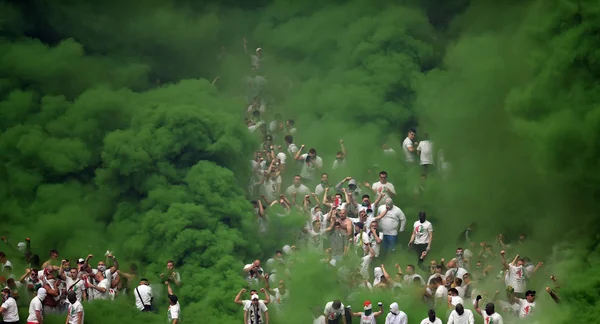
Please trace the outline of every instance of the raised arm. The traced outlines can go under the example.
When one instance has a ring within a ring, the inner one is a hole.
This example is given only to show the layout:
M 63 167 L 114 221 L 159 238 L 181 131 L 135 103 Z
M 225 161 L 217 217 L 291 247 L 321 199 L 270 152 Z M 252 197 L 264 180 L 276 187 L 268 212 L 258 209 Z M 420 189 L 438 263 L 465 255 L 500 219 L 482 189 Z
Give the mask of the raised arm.
M 316 194 L 314 193 L 311 194 L 313 198 L 314 198 L 316 202 L 315 201 L 315 206 L 317 206 L 321 204 L 321 203 L 318 198 Z
M 386 209 L 383 210 L 379 215 L 375 217 L 374 221 L 378 221 L 386 215 L 388 211 L 387 207 Z
M 296 160 L 301 160 L 302 158 L 301 159 L 302 152 L 305 147 L 305 146 L 303 143 L 296 153 L 295 157 L 293 158 Z
M 500 252 L 501 256 L 501 261 L 503 266 L 505 270 L 509 270 L 510 269 L 509 265 L 506 260 L 505 257 L 505 253 L 507 253 L 503 250 Z
M 340 144 L 342 153 L 346 158 L 347 154 L 346 148 L 342 139 L 340 139 Z
M 238 293 L 234 299 L 234 303 L 241 305 L 243 304 L 242 300 L 241 299 L 241 295 L 245 293 L 246 291 L 245 287 L 244 289 L 243 287 Z

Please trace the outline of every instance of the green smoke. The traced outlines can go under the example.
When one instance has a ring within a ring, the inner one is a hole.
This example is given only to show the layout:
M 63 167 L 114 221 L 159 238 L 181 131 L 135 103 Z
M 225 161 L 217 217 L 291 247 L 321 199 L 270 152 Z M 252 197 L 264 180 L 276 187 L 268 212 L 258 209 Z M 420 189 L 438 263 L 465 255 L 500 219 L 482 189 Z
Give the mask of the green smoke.
M 100 4 L 54 1 L 0 2 L 0 213 L 3 233 L 13 242 L 31 236 L 35 251 L 44 257 L 51 246 L 72 260 L 92 252 L 98 259 L 108 248 L 118 256 L 124 270 L 133 262 L 141 266 L 140 273 L 157 285 L 166 260 L 172 259 L 178 264 L 185 283 L 179 292 L 185 318 L 232 323 L 241 321 L 242 311 L 231 302 L 244 283 L 240 270 L 245 262 L 269 257 L 275 249 L 291 243 L 284 234 L 266 238 L 258 237 L 251 206 L 244 192 L 249 174 L 247 166 L 259 140 L 248 136 L 242 122 L 246 103 L 241 78 L 248 74 L 250 59 L 243 55 L 242 36 L 248 37 L 248 51 L 264 48 L 267 95 L 284 118 L 293 118 L 300 129 L 295 143 L 317 148 L 329 169 L 342 138 L 348 150 L 350 171 L 331 174 L 334 183 L 351 174 L 368 181 L 366 169 L 375 163 L 387 169 L 402 198 L 397 203 L 405 210 L 410 225 L 419 209 L 426 207 L 437 228 L 433 257 L 452 255 L 455 234 L 473 220 L 488 237 L 501 231 L 513 236 L 525 229 L 536 243 L 529 253 L 551 256 L 535 287 L 548 285 L 542 277 L 554 273 L 563 283 L 561 308 L 556 308 L 539 293 L 545 317 L 560 320 L 597 318 L 596 293 L 582 284 L 597 285 L 598 239 L 595 218 L 600 180 L 594 171 L 600 158 L 598 91 L 594 78 L 598 72 L 597 4 L 590 1 L 540 1 L 516 4 L 452 1 L 441 7 L 431 1 L 422 4 L 361 1 L 322 3 L 283 1 L 199 5 L 192 1 L 110 1 Z M 397 151 L 408 127 L 428 132 L 453 164 L 453 181 L 436 187 L 425 203 L 411 199 L 418 175 L 410 175 L 396 162 L 379 159 L 381 144 L 392 145 Z M 340 295 L 332 274 L 319 272 L 311 257 L 305 255 L 307 266 L 297 270 L 288 284 L 293 296 L 290 323 L 307 323 L 309 306 L 322 304 Z M 162 315 L 138 314 L 128 300 L 113 304 L 96 303 L 85 306 L 88 321 L 164 322 Z M 400 304 L 412 320 L 425 318 L 425 309 L 408 299 Z M 228 56 L 217 61 L 220 46 L 225 46 Z M 277 226 L 289 229 L 298 222 L 293 219 Z M 368 296 L 389 303 L 391 296 Z M 404 265 L 415 258 L 399 258 Z M 352 307 L 360 307 L 361 295 Z

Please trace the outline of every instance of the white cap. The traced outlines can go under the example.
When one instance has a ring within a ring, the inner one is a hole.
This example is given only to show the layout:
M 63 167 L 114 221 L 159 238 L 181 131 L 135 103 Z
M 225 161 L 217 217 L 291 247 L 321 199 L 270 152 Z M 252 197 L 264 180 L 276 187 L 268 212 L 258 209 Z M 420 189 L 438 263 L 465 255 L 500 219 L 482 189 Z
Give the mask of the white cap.
M 253 294 L 251 297 L 251 300 L 259 300 L 259 296 L 257 294 Z
M 283 252 L 287 254 L 290 254 L 292 251 L 292 249 L 290 245 L 285 245 L 283 248 Z
M 25 242 L 19 242 L 17 245 L 18 250 L 23 253 L 27 250 L 26 249 L 27 246 Z
M 262 51 L 262 47 L 261 49 L 260 47 L 256 49 L 256 52 Z
M 281 162 L 285 164 L 286 162 L 287 157 L 285 153 L 281 152 L 280 151 L 277 155 L 277 158 L 279 158 Z

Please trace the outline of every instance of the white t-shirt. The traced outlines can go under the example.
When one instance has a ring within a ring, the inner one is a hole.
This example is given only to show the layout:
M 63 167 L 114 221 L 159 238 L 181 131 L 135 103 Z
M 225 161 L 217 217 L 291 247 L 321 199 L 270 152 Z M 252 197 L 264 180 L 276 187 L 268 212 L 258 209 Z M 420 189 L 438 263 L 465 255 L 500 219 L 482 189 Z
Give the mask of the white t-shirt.
M 447 324 L 474 324 L 474 316 L 471 310 L 470 310 L 466 308 L 465 307 L 464 312 L 461 316 L 454 309 L 451 313 L 449 317 L 448 322 Z
M 428 319 L 430 318 L 426 318 L 421 321 L 421 324 L 443 324 L 441 320 L 440 319 L 436 317 L 434 321 L 432 322 Z
M 441 298 L 445 300 L 448 296 L 448 290 L 445 286 L 441 285 L 436 289 L 435 295 L 436 299 L 439 298 Z
M 247 312 L 247 323 L 245 324 L 262 324 L 266 323 L 264 315 L 264 313 L 268 311 L 268 309 L 266 305 L 259 300 L 259 302 L 256 308 L 254 306 L 251 302 L 247 304 L 244 308 L 244 311 Z M 258 318 L 258 321 L 255 320 Z
M 347 165 L 346 159 L 344 159 L 340 161 L 336 159 L 337 160 L 334 160 L 332 167 L 333 170 L 337 170 L 335 169 L 346 167 Z
M 110 286 L 109 281 L 108 279 L 104 279 L 98 283 L 97 286 L 97 287 L 101 288 L 105 288 L 105 292 L 104 293 L 98 290 L 94 289 L 94 299 L 108 299 Z
M 404 283 L 409 286 L 413 284 L 415 278 L 419 278 L 421 282 L 422 286 L 423 285 L 427 284 L 423 282 L 423 278 L 419 275 L 417 274 L 414 274 L 410 275 L 404 275 L 403 280 Z
M 339 316 L 344 316 L 345 308 L 342 302 L 341 307 L 337 310 L 333 308 L 333 301 L 327 303 L 324 310 L 324 313 L 327 317 L 327 319 L 332 320 L 336 319 Z
M 19 320 L 18 308 L 15 299 L 11 297 L 10 296 L 7 300 L 2 303 L 0 307 L 4 308 L 5 310 L 2 314 L 2 318 L 4 322 L 18 322 Z M 40 298 L 35 298 L 36 299 L 40 300 L 38 299 Z
M 455 306 L 459 304 L 463 304 L 464 306 L 464 300 L 459 296 L 451 296 L 450 301 L 451 305 Z
M 428 244 L 429 240 L 430 234 L 433 230 L 432 224 L 428 221 L 427 220 L 423 223 L 419 222 L 421 221 L 416 221 L 413 226 L 415 235 L 414 244 Z
M 68 310 L 68 312 L 69 324 L 83 324 L 84 322 L 84 309 L 82 305 L 78 300 L 74 304 L 70 304 Z M 78 314 L 82 312 L 82 319 L 81 323 L 78 323 Z
M 519 316 L 520 318 L 524 318 L 531 314 L 531 313 L 534 309 L 536 305 L 536 302 L 530 303 L 525 299 L 519 299 L 519 306 L 520 304 L 519 312 Z
M 324 193 L 325 189 L 322 184 L 318 184 L 315 188 L 315 190 L 314 192 L 317 197 L 322 197 L 322 196 Z
M 463 276 L 467 273 L 468 273 L 466 269 L 462 268 L 452 268 L 448 269 L 445 275 L 448 277 L 452 276 L 454 278 L 459 278 L 464 281 L 464 280 Z
M 134 289 L 133 293 L 135 297 L 135 300 L 136 306 L 140 311 L 144 309 L 144 305 L 148 305 L 149 306 L 151 305 L 152 297 L 153 297 L 152 288 L 148 285 L 141 285 Z M 140 295 L 142 299 L 141 301 L 140 299 Z M 139 295 L 138 297 L 138 293 L 139 291 Z
M 169 323 L 173 323 L 171 322 L 175 319 L 179 319 L 180 317 L 180 305 L 178 301 L 175 305 L 169 305 L 168 310 L 168 315 L 167 313 Z
M 503 320 L 501 315 L 495 312 L 491 316 L 487 315 L 486 311 L 485 310 L 481 310 L 481 314 L 484 320 L 484 324 L 503 324 Z
M 429 284 L 433 278 L 438 277 L 442 278 L 444 281 L 446 278 L 447 277 L 443 274 L 436 273 L 432 275 L 428 278 L 426 285 L 427 284 Z
M 413 147 L 413 142 L 407 137 L 406 137 L 402 144 L 402 148 L 404 152 L 405 156 L 405 161 L 408 162 L 414 162 L 415 160 L 414 155 L 413 153 L 409 151 L 409 147 Z
M 304 200 L 304 197 L 311 194 L 310 189 L 306 186 L 302 184 L 301 184 L 297 187 L 294 185 L 289 186 L 286 190 L 286 195 L 291 197 L 295 191 L 297 193 L 296 197 L 297 201 L 300 201 L 300 199 Z
M 278 177 L 274 180 L 269 176 L 267 176 L 267 177 L 263 183 L 263 189 L 265 196 L 270 200 L 268 201 L 273 201 L 277 199 L 278 197 L 278 189 L 281 184 L 282 181 L 280 176 Z
M 390 312 L 387 315 L 385 320 L 385 324 L 406 324 L 408 323 L 408 319 L 407 314 L 402 311 L 398 311 L 400 312 L 396 315 Z
M 37 311 L 39 311 L 42 315 L 42 319 L 43 317 L 43 306 L 41 301 L 38 297 L 34 297 L 31 301 L 30 303 L 29 310 L 29 315 L 26 322 L 39 323 L 37 319 L 36 312 Z
M 380 240 L 383 240 L 383 234 L 382 232 L 378 232 L 378 235 L 376 235 L 371 232 L 369 232 L 369 235 L 371 246 L 375 253 L 375 257 L 379 257 L 380 251 L 380 244 L 377 243 L 376 237 L 379 237 Z M 370 221 L 367 219 L 368 224 L 370 224 Z M 365 226 L 367 226 L 366 223 Z
M 420 142 L 419 143 L 417 147 L 417 151 L 420 151 L 420 165 L 433 165 L 434 163 L 433 151 L 432 144 L 429 140 L 424 140 Z
M 369 266 L 371 262 L 372 259 L 370 254 L 368 255 L 366 255 L 361 258 L 361 267 L 359 271 L 360 274 L 367 280 L 369 280 Z
M 376 321 L 376 319 L 373 313 L 372 313 L 368 316 L 361 312 L 361 317 L 360 324 L 377 324 Z
M 396 155 L 395 149 L 394 151 L 392 148 L 388 148 L 390 149 L 384 149 L 383 152 L 385 156 L 387 156 L 392 157 Z
M 317 155 L 317 156 L 308 163 L 306 162 L 306 158 L 309 157 L 307 153 L 301 155 L 302 168 L 300 174 L 301 177 L 305 179 L 314 180 L 315 178 L 316 173 L 317 169 L 318 169 L 322 168 L 323 164 L 321 157 Z
M 383 184 L 379 181 L 374 183 L 371 186 L 372 190 L 378 194 L 384 193 L 384 195 L 381 201 L 385 201 L 388 198 L 392 198 L 388 195 L 388 191 L 395 195 L 396 193 L 394 185 L 392 183 L 388 182 L 385 184 Z
M 526 290 L 526 279 L 525 270 L 523 266 L 514 266 L 509 264 L 509 270 L 507 276 L 507 283 L 514 288 L 514 293 L 524 293 Z
M 327 324 L 326 321 L 326 320 L 325 316 L 322 315 L 314 319 L 313 324 Z
M 381 232 L 385 235 L 396 235 L 400 232 L 403 232 L 405 227 L 406 219 L 405 215 L 401 209 L 394 205 L 393 208 L 387 211 L 385 216 L 379 220 L 379 228 Z M 378 207 L 378 215 L 382 213 L 386 209 L 385 205 Z
M 296 157 L 295 156 L 299 149 L 298 148 L 294 143 L 291 143 L 287 148 L 289 156 L 292 160 Z
M 460 297 L 465 297 L 466 289 L 467 288 L 462 286 L 458 286 L 454 288 L 458 291 Z
M 279 288 L 275 288 L 272 290 L 276 293 L 275 294 L 272 299 L 272 300 L 276 306 L 280 307 L 285 305 L 289 297 L 289 290 L 286 289 L 284 294 L 281 294 Z
M 78 278 L 74 280 L 70 277 L 66 276 L 66 287 L 67 291 L 71 290 L 75 292 L 77 300 L 82 302 L 82 298 L 83 292 L 86 288 L 85 287 L 85 281 L 82 279 Z

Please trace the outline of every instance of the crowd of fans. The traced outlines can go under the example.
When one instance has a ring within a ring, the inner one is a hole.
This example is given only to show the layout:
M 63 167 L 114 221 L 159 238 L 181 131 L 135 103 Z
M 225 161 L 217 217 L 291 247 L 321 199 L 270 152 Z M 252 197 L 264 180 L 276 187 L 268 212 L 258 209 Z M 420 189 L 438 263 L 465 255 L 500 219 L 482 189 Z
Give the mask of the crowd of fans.
M 428 257 L 432 247 L 454 243 L 434 241 L 434 225 L 427 219 L 427 210 L 414 215 L 406 215 L 396 189 L 387 172 L 368 173 L 377 179 L 347 176 L 338 182 L 331 182 L 327 170 L 346 171 L 348 153 L 343 140 L 339 140 L 340 148 L 333 161 L 327 161 L 313 147 L 295 144 L 295 136 L 301 134 L 293 119 L 284 119 L 280 112 L 272 111 L 262 92 L 268 81 L 261 73 L 263 49 L 258 48 L 251 56 L 252 75 L 246 79 L 248 87 L 247 125 L 249 133 L 259 136 L 263 142 L 251 161 L 252 175 L 248 187 L 260 231 L 265 232 L 271 219 L 298 214 L 305 216 L 305 225 L 298 229 L 298 239 L 291 245 L 286 245 L 264 264 L 258 259 L 243 268 L 249 287 L 249 300 L 242 299 L 248 289 L 241 289 L 233 301 L 243 306 L 244 324 L 269 324 L 269 308 L 281 314 L 295 294 L 286 287 L 286 281 L 302 263 L 294 262 L 294 256 L 300 248 L 320 253 L 323 267 L 337 270 L 337 281 L 348 293 L 332 301 L 320 301 L 326 306 L 314 308 L 314 324 L 351 323 L 353 317 L 360 318 L 360 323 L 375 324 L 377 318 L 385 316 L 385 324 L 409 323 L 409 318 L 399 303 L 392 300 L 378 303 L 375 311 L 370 300 L 364 301 L 362 311 L 355 312 L 341 301 L 356 302 L 357 293 L 384 291 L 410 296 L 430 308 L 424 320 L 410 320 L 415 323 L 474 323 L 475 314 L 482 317 L 486 324 L 500 324 L 513 318 L 527 319 L 536 309 L 536 292 L 530 289 L 530 280 L 544 264 L 518 254 L 527 239 L 523 233 L 513 245 L 505 244 L 505 237 L 499 234 L 494 243 L 482 242 L 478 244 L 472 240 L 476 224 L 470 225 L 461 235 L 460 244 L 451 258 L 435 260 Z M 48 259 L 42 263 L 38 254 L 32 254 L 30 239 L 14 244 L 2 237 L 7 249 L 0 253 L 0 284 L 2 288 L 2 302 L 0 309 L 4 323 L 19 323 L 18 307 L 30 305 L 26 323 L 43 323 L 45 314 L 65 314 L 67 323 L 83 324 L 85 303 L 98 299 L 112 299 L 120 295 L 131 296 L 140 312 L 153 312 L 155 303 L 153 292 L 146 278 L 138 278 L 136 265 L 132 265 L 128 271 L 122 270 L 116 257 L 109 251 L 99 261 L 92 255 L 72 261 L 59 257 L 59 251 L 51 250 Z M 387 144 L 381 147 L 382 155 L 404 166 L 408 172 L 418 172 L 423 182 L 434 177 L 447 181 L 452 167 L 441 150 L 436 150 L 426 134 L 418 141 L 416 129 L 410 129 L 398 152 Z M 172 288 L 182 286 L 181 277 L 170 260 L 166 272 L 160 276 L 168 290 L 168 317 L 171 324 L 180 322 L 180 306 Z M 416 262 L 403 267 L 392 260 L 400 253 L 414 253 Z M 25 271 L 17 273 L 8 257 L 10 253 L 26 265 Z M 547 291 L 555 302 L 561 301 L 549 286 Z M 393 269 L 386 269 L 386 262 L 394 263 Z M 507 261 L 506 252 L 516 256 Z M 552 275 L 555 289 L 559 287 Z
M 235 297 L 235 302 L 244 306 L 244 324 L 269 323 L 270 305 L 278 313 L 284 312 L 290 298 L 294 298 L 294 292 L 287 289 L 286 282 L 301 263 L 294 259 L 297 251 L 306 249 L 322 254 L 323 267 L 337 269 L 339 285 L 350 292 L 314 311 L 314 324 L 350 323 L 353 317 L 360 317 L 360 323 L 376 324 L 376 317 L 384 316 L 385 310 L 381 301 L 376 312 L 370 301 L 364 301 L 364 311 L 354 312 L 340 300 L 355 302 L 357 293 L 384 291 L 402 296 L 409 295 L 430 309 L 423 320 L 410 319 L 413 323 L 474 323 L 476 317 L 481 317 L 486 324 L 496 324 L 520 319 L 527 321 L 536 308 L 536 291 L 531 289 L 531 279 L 544 264 L 519 254 L 527 243 L 525 233 L 513 244 L 506 244 L 506 238 L 500 234 L 493 243 L 484 242 L 478 243 L 473 240 L 476 223 L 471 224 L 460 236 L 455 255 L 447 259 L 429 259 L 431 248 L 455 242 L 434 242 L 434 225 L 428 220 L 426 209 L 415 215 L 406 215 L 401 204 L 408 203 L 399 196 L 387 172 L 381 169 L 377 179 L 348 176 L 337 183 L 331 181 L 328 172 L 350 171 L 347 167 L 347 152 L 343 139 L 333 161 L 328 161 L 311 146 L 294 142 L 302 132 L 291 119 L 285 120 L 280 112 L 272 111 L 262 92 L 269 79 L 261 75 L 262 49 L 258 48 L 251 59 L 255 76 L 249 79 L 249 91 L 246 123 L 250 133 L 258 136 L 263 143 L 256 151 L 251 161 L 252 175 L 248 188 L 260 230 L 265 232 L 271 219 L 298 214 L 305 216 L 305 225 L 298 229 L 298 240 L 278 251 L 265 265 L 258 259 L 242 268 L 251 287 L 249 300 L 242 300 L 245 288 Z M 431 177 L 450 182 L 451 164 L 445 159 L 443 150 L 436 150 L 427 133 L 418 140 L 416 129 L 409 129 L 398 151 L 387 145 L 382 146 L 383 156 L 387 156 L 409 173 L 418 173 L 424 183 Z M 397 302 L 389 301 L 385 323 L 408 323 L 409 319 Z M 414 253 L 416 262 L 402 267 L 392 260 L 401 253 Z M 554 301 L 560 301 L 552 288 L 545 288 Z M 386 262 L 394 264 L 393 272 L 386 269 Z M 557 281 L 552 275 L 551 280 L 558 289 Z M 507 252 L 511 255 L 510 261 L 505 258 Z M 264 294 L 264 299 L 259 298 L 259 291 Z M 323 156 L 333 156 L 332 151 Z
M 44 315 L 66 315 L 66 324 L 84 324 L 84 303 L 96 300 L 111 300 L 120 295 L 132 296 L 139 311 L 154 311 L 153 292 L 146 278 L 138 279 L 137 268 L 133 263 L 128 272 L 119 269 L 119 263 L 109 250 L 105 253 L 105 258 L 97 261 L 93 267 L 91 261 L 95 258 L 91 254 L 84 258 L 78 258 L 74 263 L 67 259 L 60 259 L 58 250 L 50 250 L 48 259 L 42 262 L 39 255 L 32 253 L 30 238 L 15 245 L 11 244 L 6 237 L 1 237 L 5 247 L 11 249 L 6 252 L 0 252 L 0 285 L 2 285 L 2 304 L 0 308 L 4 323 L 20 323 L 18 307 L 29 307 L 27 323 L 44 323 Z M 169 303 L 168 308 L 168 317 L 171 324 L 179 323 L 180 309 L 177 298 L 170 285 L 181 286 L 180 274 L 176 272 L 172 261 L 168 261 L 166 274 L 159 275 L 167 287 Z M 18 264 L 26 264 L 24 272 L 15 273 L 13 263 L 7 258 L 7 252 L 12 252 L 13 256 L 20 258 Z

